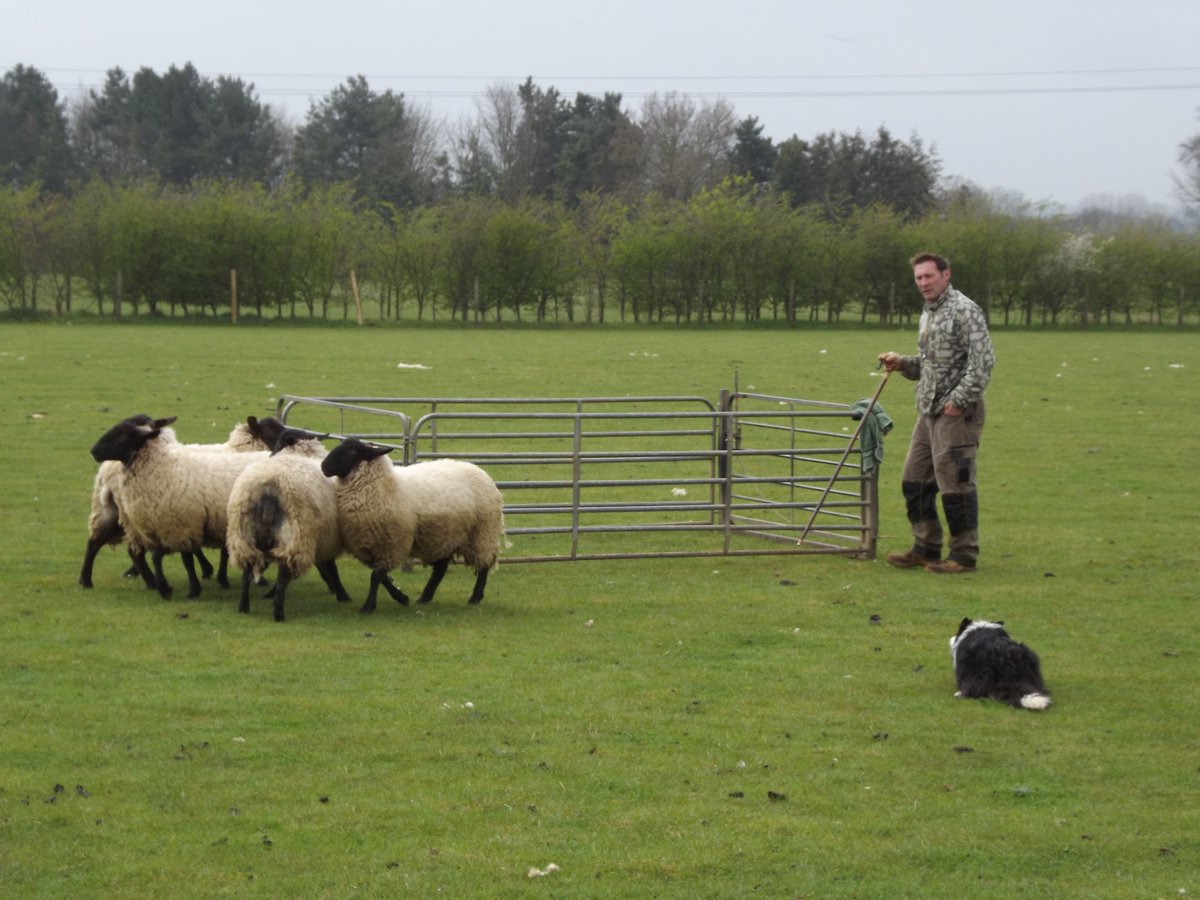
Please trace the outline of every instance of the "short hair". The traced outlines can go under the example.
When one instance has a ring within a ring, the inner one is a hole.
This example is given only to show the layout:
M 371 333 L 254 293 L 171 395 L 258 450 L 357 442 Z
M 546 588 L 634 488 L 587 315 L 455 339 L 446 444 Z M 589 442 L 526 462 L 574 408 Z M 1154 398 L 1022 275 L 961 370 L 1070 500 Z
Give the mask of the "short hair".
M 944 272 L 950 269 L 950 262 L 947 257 L 937 254 L 929 252 L 922 252 L 912 257 L 910 261 L 911 266 L 915 268 L 918 264 L 926 262 L 933 262 L 940 272 Z

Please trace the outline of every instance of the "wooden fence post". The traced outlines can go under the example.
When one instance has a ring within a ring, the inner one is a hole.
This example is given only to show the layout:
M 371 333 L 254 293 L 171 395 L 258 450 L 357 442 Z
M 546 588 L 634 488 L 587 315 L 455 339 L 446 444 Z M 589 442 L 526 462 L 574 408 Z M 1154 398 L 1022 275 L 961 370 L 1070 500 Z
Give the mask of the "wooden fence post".
M 361 326 L 363 323 L 363 315 L 362 306 L 356 276 L 355 270 L 351 269 L 349 274 L 352 293 L 356 308 L 356 323 Z
M 236 268 L 230 268 L 230 298 L 231 320 L 231 324 L 237 324 L 238 320 L 238 305 L 237 282 L 237 275 Z

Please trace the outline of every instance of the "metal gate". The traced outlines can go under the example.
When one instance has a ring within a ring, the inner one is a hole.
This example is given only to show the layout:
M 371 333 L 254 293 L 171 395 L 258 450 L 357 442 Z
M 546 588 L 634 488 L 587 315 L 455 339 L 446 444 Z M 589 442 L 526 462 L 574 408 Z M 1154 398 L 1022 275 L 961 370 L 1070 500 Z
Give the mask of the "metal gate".
M 282 396 L 276 414 L 289 425 L 393 446 L 397 465 L 442 458 L 466 459 L 488 470 L 504 494 L 507 544 L 503 563 L 655 557 L 828 554 L 875 558 L 878 529 L 877 470 L 864 471 L 861 447 L 851 445 L 857 425 L 846 404 L 723 390 L 716 403 L 697 396 L 550 398 L 411 398 Z

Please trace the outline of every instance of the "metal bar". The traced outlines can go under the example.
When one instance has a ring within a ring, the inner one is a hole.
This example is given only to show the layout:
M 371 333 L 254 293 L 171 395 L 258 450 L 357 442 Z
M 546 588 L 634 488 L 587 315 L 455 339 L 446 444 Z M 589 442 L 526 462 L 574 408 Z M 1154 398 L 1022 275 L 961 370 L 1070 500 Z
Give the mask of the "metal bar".
M 336 415 L 341 436 L 357 436 L 404 448 L 404 464 L 436 458 L 464 458 L 488 468 L 502 468 L 509 477 L 496 480 L 504 494 L 509 538 L 517 538 L 517 547 L 505 553 L 504 562 L 754 555 L 873 554 L 878 524 L 876 478 L 858 471 L 838 481 L 856 437 L 815 425 L 849 417 L 849 405 L 725 391 L 716 405 L 697 397 L 535 398 L 279 398 L 280 416 L 300 417 L 307 408 L 315 417 Z M 802 530 L 796 513 L 823 509 L 829 518 L 825 527 L 810 528 L 810 541 L 800 550 L 792 535 Z M 835 465 L 833 481 L 819 474 Z M 648 535 L 656 535 L 653 547 L 644 547 Z M 788 545 L 754 549 L 754 543 Z M 770 402 L 780 408 L 757 408 Z
M 821 498 L 813 510 L 810 518 L 798 542 L 802 544 L 818 514 L 824 501 L 832 488 L 845 462 L 857 441 L 871 414 L 875 404 L 887 383 L 892 370 L 886 370 L 879 385 L 867 406 L 842 456 L 837 465 Z

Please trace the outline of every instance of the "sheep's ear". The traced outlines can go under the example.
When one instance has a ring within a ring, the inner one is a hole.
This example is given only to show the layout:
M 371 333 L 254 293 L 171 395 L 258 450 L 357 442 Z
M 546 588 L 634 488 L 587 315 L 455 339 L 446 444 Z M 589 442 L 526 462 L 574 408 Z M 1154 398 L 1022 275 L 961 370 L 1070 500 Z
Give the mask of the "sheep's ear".
M 368 460 L 377 458 L 385 455 L 391 452 L 393 448 L 382 446 L 368 446 L 363 449 L 363 457 Z
M 155 427 L 148 430 L 141 429 L 134 433 L 133 440 L 129 445 L 121 460 L 123 464 L 127 467 L 131 465 L 139 450 L 148 443 L 161 435 L 162 431 L 160 427 Z
M 177 420 L 177 416 L 170 416 L 172 417 L 161 418 L 153 420 L 153 426 L 156 430 L 173 424 Z

